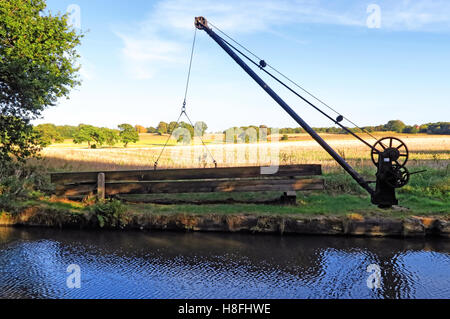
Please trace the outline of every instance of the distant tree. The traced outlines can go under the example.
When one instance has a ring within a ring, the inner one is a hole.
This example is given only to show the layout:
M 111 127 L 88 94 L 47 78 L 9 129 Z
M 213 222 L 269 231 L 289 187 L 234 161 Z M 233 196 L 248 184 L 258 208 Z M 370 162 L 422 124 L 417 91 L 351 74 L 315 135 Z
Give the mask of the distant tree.
M 420 125 L 419 129 L 419 133 L 427 133 L 428 131 L 428 124 L 422 124 L 424 125 Z
M 194 127 L 188 123 L 185 122 L 181 122 L 180 125 L 181 128 L 184 128 L 188 130 L 192 138 L 194 135 Z
M 122 124 L 118 126 L 118 127 L 120 131 L 120 140 L 124 145 L 125 149 L 127 147 L 129 143 L 135 143 L 139 141 L 139 135 L 135 128 L 132 125 L 128 124 Z
M 168 133 L 168 124 L 165 122 L 162 121 L 158 124 L 157 129 L 156 127 L 158 133 L 162 135 Z
M 192 139 L 192 135 L 190 134 L 189 130 L 183 127 L 178 127 L 172 132 L 172 136 L 177 140 L 177 143 L 181 143 L 185 145 L 189 145 L 190 144 Z
M 140 134 L 143 133 L 147 133 L 147 129 L 143 126 L 139 125 L 135 125 L 135 127 L 136 131 Z
M 75 133 L 77 132 L 78 128 L 77 126 L 64 125 L 62 126 L 56 126 L 56 129 L 59 134 L 65 139 L 72 139 Z
M 439 122 L 437 123 L 432 123 L 428 124 L 427 131 L 428 134 L 446 134 L 446 135 L 450 134 L 450 122 Z
M 260 125 L 259 128 L 258 136 L 263 139 L 265 140 L 267 137 L 267 136 L 271 135 L 271 128 L 270 128 L 265 125 Z
M 206 123 L 202 121 L 199 121 L 195 123 L 194 132 L 195 135 L 198 136 L 203 136 L 208 128 L 207 124 Z
M 149 127 L 148 129 L 147 127 L 147 133 L 153 133 L 151 134 L 157 133 L 157 129 L 153 127 Z
M 398 120 L 390 120 L 385 126 L 385 130 L 388 131 L 393 131 L 399 133 L 401 133 L 406 126 L 402 121 Z
M 76 144 L 81 144 L 85 142 L 89 143 L 88 144 L 88 147 L 91 148 L 91 143 L 94 141 L 93 136 L 94 132 L 96 128 L 94 126 L 90 125 L 80 124 L 78 128 L 78 131 L 74 134 L 73 141 Z
M 116 143 L 120 141 L 119 131 L 107 128 L 102 128 L 103 134 L 105 141 L 105 142 L 108 146 L 113 147 Z
M 34 130 L 37 134 L 38 138 L 40 141 L 42 146 L 47 146 L 54 143 L 60 143 L 64 142 L 64 139 L 58 131 L 55 125 L 53 124 L 41 124 L 35 127 L 34 126 Z
M 419 132 L 419 128 L 416 124 L 415 126 L 405 126 L 404 130 L 403 128 L 403 133 L 411 134 L 415 134 Z
M 91 131 L 93 142 L 93 146 L 92 144 L 91 148 L 96 148 L 103 145 L 106 141 L 106 136 L 105 134 L 107 129 L 103 128 L 93 127 L 95 128 Z
M 178 123 L 174 121 L 173 121 L 169 123 L 167 127 L 167 132 L 168 134 L 172 134 L 177 127 L 178 127 Z

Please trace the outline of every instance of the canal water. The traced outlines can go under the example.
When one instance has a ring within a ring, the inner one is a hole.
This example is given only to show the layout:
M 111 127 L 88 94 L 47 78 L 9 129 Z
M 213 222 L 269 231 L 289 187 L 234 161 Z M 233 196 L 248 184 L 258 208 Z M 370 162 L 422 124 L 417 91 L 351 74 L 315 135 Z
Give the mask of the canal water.
M 40 229 L 0 228 L 0 298 L 222 298 L 450 298 L 450 241 L 441 239 L 429 240 L 373 239 L 315 236 L 284 236 L 240 234 L 147 232 L 105 232 Z M 80 282 L 80 288 L 69 288 Z

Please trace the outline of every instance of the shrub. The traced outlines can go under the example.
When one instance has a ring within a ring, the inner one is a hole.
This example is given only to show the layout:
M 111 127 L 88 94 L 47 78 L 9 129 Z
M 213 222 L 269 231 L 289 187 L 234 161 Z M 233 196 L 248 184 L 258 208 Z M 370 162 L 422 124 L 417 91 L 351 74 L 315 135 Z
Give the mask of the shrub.
M 32 199 L 46 194 L 50 194 L 53 192 L 54 188 L 50 181 L 50 177 L 49 176 L 42 167 L 20 162 L 7 162 L 5 163 L 0 163 L 0 208 L 7 209 L 12 209 L 18 202 L 28 199 Z
M 99 202 L 93 205 L 88 208 L 90 213 L 96 218 L 101 228 L 107 227 L 110 228 L 122 228 L 126 225 L 127 219 L 125 215 L 126 207 L 118 200 L 113 199 Z

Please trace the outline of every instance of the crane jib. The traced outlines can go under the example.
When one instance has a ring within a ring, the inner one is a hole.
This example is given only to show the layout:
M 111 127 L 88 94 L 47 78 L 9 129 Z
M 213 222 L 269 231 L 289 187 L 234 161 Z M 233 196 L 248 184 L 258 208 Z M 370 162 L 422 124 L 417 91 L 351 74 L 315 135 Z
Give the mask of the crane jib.
M 245 72 L 257 82 L 284 110 L 309 134 L 321 147 L 327 151 L 334 160 L 362 187 L 371 195 L 374 195 L 375 191 L 363 177 L 357 172 L 328 144 L 282 99 L 233 51 L 213 30 L 208 27 L 204 18 L 203 22 L 197 18 L 196 23 L 197 28 L 205 31 L 221 48 L 225 50 L 236 63 L 243 68 Z

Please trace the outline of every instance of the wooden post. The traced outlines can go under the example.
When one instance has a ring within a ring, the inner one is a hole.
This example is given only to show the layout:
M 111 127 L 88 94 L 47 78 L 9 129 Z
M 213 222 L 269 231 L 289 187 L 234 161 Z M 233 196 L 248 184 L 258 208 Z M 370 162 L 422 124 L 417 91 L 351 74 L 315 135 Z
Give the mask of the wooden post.
M 97 177 L 97 199 L 100 200 L 104 200 L 105 198 L 105 173 L 99 173 Z

